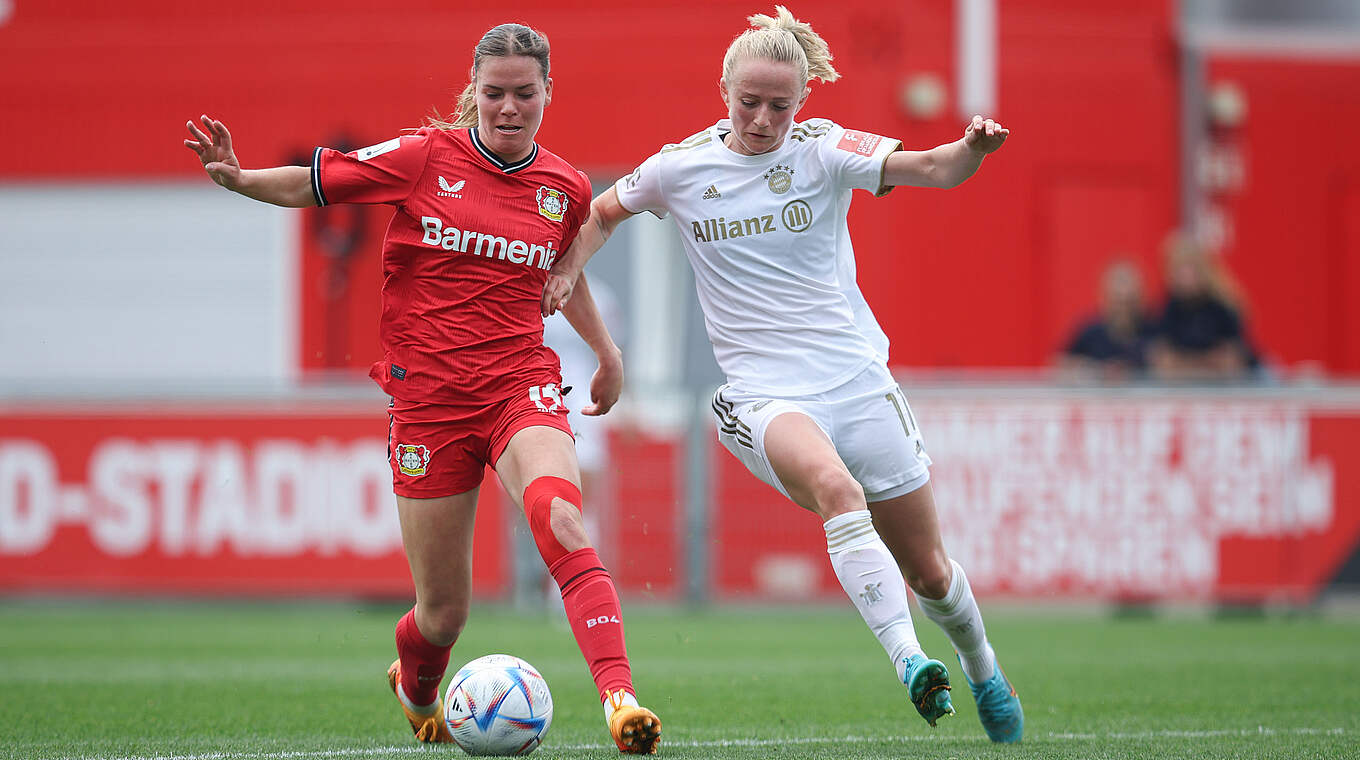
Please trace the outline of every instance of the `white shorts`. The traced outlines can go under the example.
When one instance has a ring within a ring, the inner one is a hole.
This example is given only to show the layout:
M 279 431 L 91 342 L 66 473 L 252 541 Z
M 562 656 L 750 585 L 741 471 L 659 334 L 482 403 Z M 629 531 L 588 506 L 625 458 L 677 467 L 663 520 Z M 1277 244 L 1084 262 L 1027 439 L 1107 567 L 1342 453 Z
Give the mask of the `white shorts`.
M 885 365 L 875 363 L 847 382 L 828 392 L 797 397 L 776 398 L 748 393 L 726 384 L 716 390 L 712 406 L 717 419 L 720 441 L 750 472 L 788 497 L 788 493 L 774 473 L 765 451 L 765 433 L 772 419 L 786 412 L 802 413 L 813 420 L 832 442 L 847 469 L 864 490 L 868 503 L 886 500 L 914 491 L 928 482 L 930 460 L 919 428 L 901 390 Z

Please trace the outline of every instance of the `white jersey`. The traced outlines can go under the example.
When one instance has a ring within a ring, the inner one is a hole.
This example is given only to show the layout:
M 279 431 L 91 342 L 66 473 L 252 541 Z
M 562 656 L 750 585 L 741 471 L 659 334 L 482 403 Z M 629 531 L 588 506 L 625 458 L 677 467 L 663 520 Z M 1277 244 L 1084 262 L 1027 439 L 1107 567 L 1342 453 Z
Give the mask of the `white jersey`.
M 732 386 L 759 394 L 791 396 L 825 392 L 851 379 L 872 362 L 887 362 L 888 342 L 857 286 L 847 218 L 853 188 L 884 194 L 883 164 L 901 142 L 847 129 L 825 119 L 794 123 L 779 149 L 753 157 L 736 153 L 721 142 L 732 123 L 725 119 L 682 142 L 666 146 L 614 186 L 625 210 L 673 217 L 693 269 L 707 329 L 718 364 Z

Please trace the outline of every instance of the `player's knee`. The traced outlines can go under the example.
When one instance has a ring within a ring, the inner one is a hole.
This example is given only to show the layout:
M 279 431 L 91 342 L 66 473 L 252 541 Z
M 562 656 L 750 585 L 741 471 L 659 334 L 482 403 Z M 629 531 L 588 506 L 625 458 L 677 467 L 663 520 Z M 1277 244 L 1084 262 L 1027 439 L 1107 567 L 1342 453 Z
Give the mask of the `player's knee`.
M 421 602 L 421 617 L 418 627 L 422 635 L 432 644 L 441 645 L 451 644 L 459 637 L 468 620 L 469 606 L 465 603 L 450 602 L 446 603 L 433 603 Z
M 526 489 L 523 500 L 527 519 L 535 542 L 544 561 L 549 567 L 570 552 L 588 545 L 580 512 L 581 496 L 579 488 L 572 482 L 559 477 L 545 476 L 533 480 Z
M 947 557 L 941 556 L 931 556 L 930 561 L 914 563 L 915 567 L 907 575 L 907 583 L 916 594 L 929 599 L 942 599 L 948 594 L 952 578 L 952 570 Z
M 813 499 L 819 515 L 825 521 L 841 514 L 866 508 L 862 486 L 841 468 L 827 467 L 814 474 L 810 483 Z
M 556 498 L 552 503 L 549 522 L 553 536 L 562 547 L 569 553 L 590 545 L 589 538 L 586 532 L 581 512 L 577 506 Z

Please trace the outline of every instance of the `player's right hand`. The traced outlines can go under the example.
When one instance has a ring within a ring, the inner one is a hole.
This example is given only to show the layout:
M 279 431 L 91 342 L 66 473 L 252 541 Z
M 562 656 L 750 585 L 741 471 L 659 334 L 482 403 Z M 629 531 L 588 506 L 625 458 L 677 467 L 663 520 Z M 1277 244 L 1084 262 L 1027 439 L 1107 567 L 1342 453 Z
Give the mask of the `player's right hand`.
M 616 348 L 603 355 L 597 355 L 598 367 L 592 378 L 590 386 L 590 403 L 581 408 L 581 414 L 588 416 L 600 416 L 608 412 L 619 401 L 624 381 L 624 367 L 621 352 Z
M 229 131 L 222 122 L 212 119 L 206 115 L 202 115 L 201 120 L 203 127 L 202 131 L 192 120 L 185 123 L 193 139 L 184 140 L 185 146 L 197 154 L 207 174 L 218 184 L 228 189 L 236 189 L 240 180 L 241 168 L 233 149 Z

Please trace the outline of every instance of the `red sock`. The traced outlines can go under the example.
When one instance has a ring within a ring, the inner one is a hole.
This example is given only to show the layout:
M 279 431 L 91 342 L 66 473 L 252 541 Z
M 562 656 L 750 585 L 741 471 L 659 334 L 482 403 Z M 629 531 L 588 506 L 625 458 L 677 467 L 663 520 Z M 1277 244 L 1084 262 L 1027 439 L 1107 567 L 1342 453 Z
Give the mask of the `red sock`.
M 413 608 L 397 623 L 395 636 L 400 665 L 402 691 L 410 702 L 416 705 L 431 705 L 439 698 L 439 690 L 448 662 L 452 645 L 440 647 L 429 642 L 418 629 L 415 621 Z
M 567 618 L 604 703 L 606 690 L 625 690 L 634 694 L 621 617 L 621 606 L 612 579 L 601 563 L 595 549 L 587 547 L 567 554 L 548 568 L 561 589 Z

